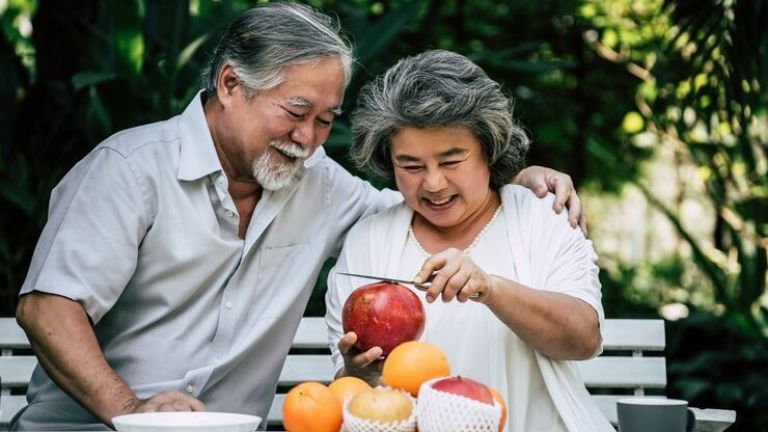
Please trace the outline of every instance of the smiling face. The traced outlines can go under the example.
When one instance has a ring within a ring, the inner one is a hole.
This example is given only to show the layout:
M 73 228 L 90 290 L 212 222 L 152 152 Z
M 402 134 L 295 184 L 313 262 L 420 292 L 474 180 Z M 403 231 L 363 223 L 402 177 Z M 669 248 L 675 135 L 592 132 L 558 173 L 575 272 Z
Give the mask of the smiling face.
M 287 186 L 303 168 L 303 162 L 328 138 L 335 115 L 339 109 L 344 88 L 344 74 L 338 58 L 331 57 L 286 68 L 283 72 L 284 81 L 274 88 L 254 92 L 252 97 L 248 99 L 249 92 L 238 79 L 231 67 L 225 65 L 220 75 L 217 97 L 223 109 L 211 128 L 223 167 L 229 176 L 240 181 L 256 181 L 266 189 L 277 189 Z
M 391 155 L 396 183 L 406 202 L 420 216 L 432 226 L 442 229 L 460 227 L 474 220 L 488 208 L 488 204 L 494 199 L 494 192 L 490 187 L 490 170 L 483 156 L 480 142 L 466 128 L 431 128 L 423 129 L 407 127 L 395 134 L 391 140 Z

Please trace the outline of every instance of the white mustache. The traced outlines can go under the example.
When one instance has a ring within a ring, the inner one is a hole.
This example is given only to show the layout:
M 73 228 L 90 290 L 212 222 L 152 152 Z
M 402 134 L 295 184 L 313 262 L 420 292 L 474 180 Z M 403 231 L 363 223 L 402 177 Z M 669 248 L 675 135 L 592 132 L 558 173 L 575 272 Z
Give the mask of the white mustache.
M 282 141 L 275 140 L 269 144 L 287 155 L 294 158 L 299 158 L 306 159 L 309 155 L 309 150 L 302 147 L 296 144 L 291 143 Z

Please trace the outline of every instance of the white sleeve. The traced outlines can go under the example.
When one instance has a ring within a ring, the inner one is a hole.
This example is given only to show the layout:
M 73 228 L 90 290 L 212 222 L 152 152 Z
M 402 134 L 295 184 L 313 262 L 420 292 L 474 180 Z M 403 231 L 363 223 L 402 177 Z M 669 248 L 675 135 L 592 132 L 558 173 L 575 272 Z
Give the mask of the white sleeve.
M 530 263 L 532 273 L 530 283 L 536 288 L 564 294 L 584 301 L 594 309 L 602 332 L 605 315 L 603 311 L 601 288 L 598 276 L 597 256 L 592 246 L 592 242 L 586 239 L 579 228 L 572 228 L 568 222 L 568 216 L 566 212 L 557 213 L 551 208 L 555 198 L 552 194 L 540 199 L 527 190 L 517 188 L 515 196 L 520 207 L 529 209 L 518 213 L 520 218 L 517 222 L 520 229 L 519 237 L 525 237 L 523 243 L 530 254 L 525 261 Z M 595 355 L 603 352 L 601 343 Z
M 579 228 L 572 228 L 565 222 L 566 227 L 559 227 L 561 242 L 552 244 L 557 246 L 555 250 L 556 254 L 547 276 L 545 289 L 560 292 L 582 300 L 593 307 L 598 315 L 601 327 L 604 320 L 604 312 L 601 300 L 601 286 L 598 275 L 600 270 L 597 264 L 598 257 L 594 250 L 592 242 L 586 239 Z
M 604 312 L 601 300 L 601 286 L 598 275 L 597 257 L 592 242 L 586 239 L 579 228 L 572 228 L 568 222 L 566 212 L 556 213 L 552 210 L 553 196 L 533 202 L 536 208 L 530 215 L 533 220 L 529 221 L 533 237 L 530 246 L 536 258 L 532 261 L 543 265 L 546 272 L 543 276 L 544 284 L 540 288 L 545 290 L 562 293 L 581 300 L 590 305 L 597 313 L 601 334 L 604 321 Z M 602 352 L 602 342 L 595 354 L 596 356 Z
M 330 178 L 328 196 L 333 203 L 331 207 L 335 214 L 333 220 L 337 226 L 336 230 L 339 234 L 339 239 L 333 249 L 332 255 L 337 256 L 344 242 L 345 237 L 351 226 L 366 217 L 378 213 L 403 201 L 403 196 L 399 192 L 386 189 L 380 191 L 368 182 L 352 175 L 336 162 L 328 158 L 327 164 L 328 174 Z

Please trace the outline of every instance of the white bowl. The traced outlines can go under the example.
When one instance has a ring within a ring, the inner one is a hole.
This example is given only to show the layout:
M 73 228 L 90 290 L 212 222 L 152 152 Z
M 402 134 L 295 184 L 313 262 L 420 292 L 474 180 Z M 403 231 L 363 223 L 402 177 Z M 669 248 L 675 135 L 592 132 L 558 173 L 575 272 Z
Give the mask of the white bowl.
M 111 420 L 118 432 L 184 432 L 188 431 L 201 432 L 253 432 L 257 427 L 261 420 L 258 416 L 230 413 L 199 411 L 201 412 L 159 412 L 128 414 L 115 417 Z

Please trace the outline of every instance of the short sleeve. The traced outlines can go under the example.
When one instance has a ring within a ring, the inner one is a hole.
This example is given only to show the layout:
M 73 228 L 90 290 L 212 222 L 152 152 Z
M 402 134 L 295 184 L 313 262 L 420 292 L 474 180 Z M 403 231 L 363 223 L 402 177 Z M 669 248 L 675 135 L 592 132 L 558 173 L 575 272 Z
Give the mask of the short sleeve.
M 599 268 L 597 264 L 598 257 L 590 240 L 585 239 L 582 233 L 578 228 L 574 229 L 569 226 L 562 230 L 562 239 L 557 248 L 553 263 L 547 276 L 546 289 L 561 292 L 580 299 L 591 305 L 596 311 L 602 324 L 604 317 L 604 313 L 601 300 L 601 285 L 599 279 Z
M 593 308 L 597 315 L 601 333 L 603 328 L 604 312 L 602 305 L 601 286 L 598 275 L 597 257 L 591 241 L 587 240 L 579 228 L 572 228 L 567 219 L 567 212 L 555 213 L 552 208 L 554 197 L 551 193 L 541 200 L 528 191 L 518 190 L 516 195 L 528 210 L 521 213 L 523 219 L 519 224 L 526 229 L 520 234 L 528 237 L 525 242 L 529 250 L 529 258 L 535 273 L 534 279 L 537 288 L 560 293 L 582 300 Z M 596 355 L 602 352 L 602 344 L 597 349 Z
M 546 206 L 545 212 L 550 214 L 549 218 L 552 223 L 551 230 L 541 230 L 550 233 L 550 241 L 541 243 L 552 245 L 551 253 L 554 254 L 551 259 L 544 289 L 560 292 L 581 300 L 590 305 L 595 311 L 597 315 L 601 334 L 604 327 L 604 310 L 602 304 L 601 284 L 599 280 L 599 268 L 597 264 L 598 257 L 590 240 L 586 239 L 579 228 L 572 228 L 567 221 L 566 211 L 557 216 L 552 210 L 550 206 Z M 599 355 L 602 351 L 602 342 L 595 354 Z
M 334 214 L 333 221 L 337 226 L 336 232 L 340 232 L 339 239 L 333 250 L 333 255 L 337 255 L 344 241 L 345 235 L 349 228 L 358 221 L 368 216 L 376 214 L 403 201 L 402 195 L 398 192 L 387 189 L 379 190 L 369 183 L 351 174 L 335 162 L 329 159 L 328 166 L 330 179 L 328 195 L 331 202 L 331 210 Z
M 92 321 L 97 322 L 110 310 L 128 283 L 136 269 L 139 245 L 147 229 L 146 198 L 141 195 L 137 180 L 137 171 L 123 155 L 108 147 L 98 147 L 75 166 L 54 189 L 51 195 L 49 217 L 35 250 L 27 277 L 21 289 L 20 295 L 36 291 L 64 296 L 82 304 Z

